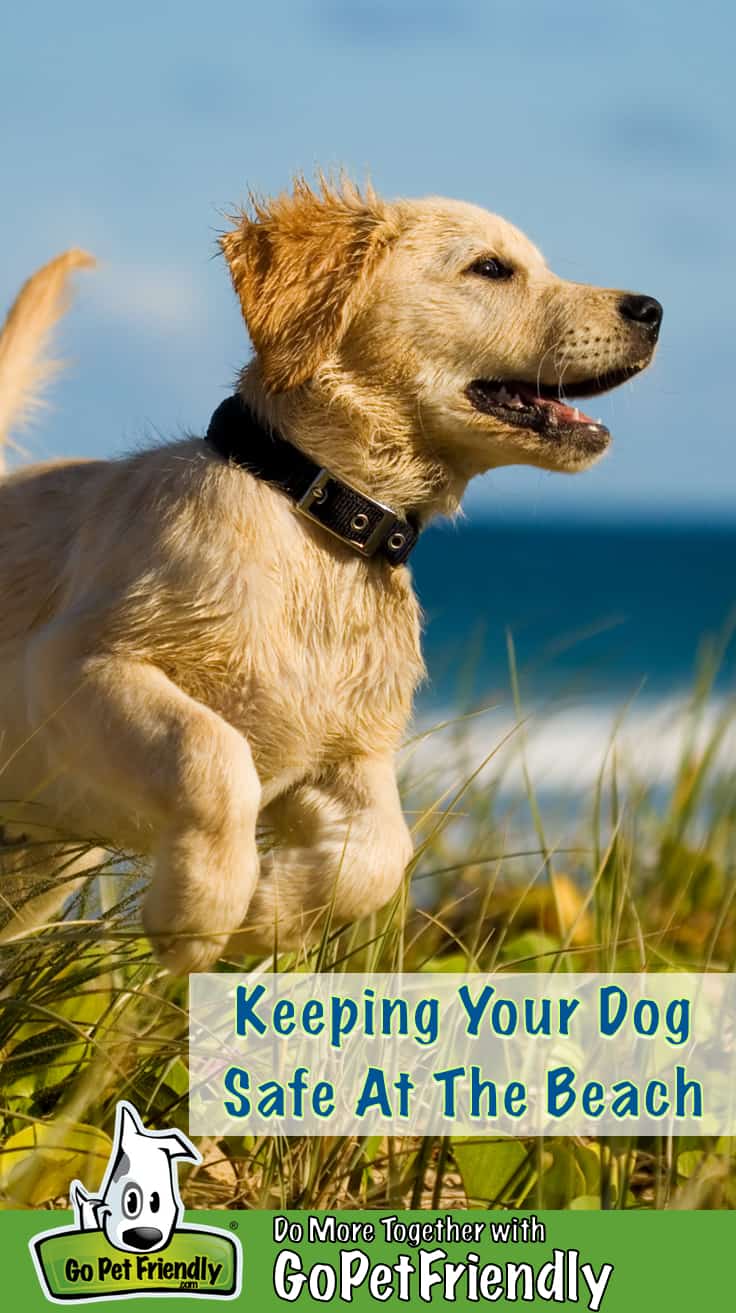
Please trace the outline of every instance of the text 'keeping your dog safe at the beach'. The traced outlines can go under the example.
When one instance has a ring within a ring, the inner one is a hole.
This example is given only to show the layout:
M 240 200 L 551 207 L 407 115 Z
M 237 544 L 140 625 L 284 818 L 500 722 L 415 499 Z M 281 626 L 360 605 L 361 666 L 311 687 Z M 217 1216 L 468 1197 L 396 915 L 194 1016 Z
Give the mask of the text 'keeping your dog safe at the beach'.
M 731 1095 L 736 1048 L 730 1022 L 736 999 L 736 976 L 468 975 L 340 976 L 306 975 L 206 976 L 191 980 L 191 1063 L 190 1128 L 196 1133 L 370 1134 L 395 1130 L 445 1134 L 463 1130 L 512 1135 L 651 1132 L 726 1134 L 736 1131 L 736 1112 Z

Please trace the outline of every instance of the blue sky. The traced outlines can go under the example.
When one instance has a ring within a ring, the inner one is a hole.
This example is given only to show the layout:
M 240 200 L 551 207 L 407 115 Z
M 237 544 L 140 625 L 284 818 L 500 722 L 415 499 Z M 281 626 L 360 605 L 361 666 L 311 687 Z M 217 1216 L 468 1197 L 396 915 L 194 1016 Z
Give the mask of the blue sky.
M 78 279 L 78 298 L 61 334 L 61 349 L 74 367 L 53 392 L 53 409 L 28 438 L 35 454 L 114 454 L 153 434 L 200 430 L 248 353 L 246 337 L 214 240 L 225 210 L 252 186 L 261 191 L 281 189 L 297 170 L 343 165 L 388 195 L 445 194 L 475 201 L 505 215 L 528 231 L 561 275 L 655 294 L 666 306 L 661 349 L 653 370 L 598 405 L 616 435 L 612 452 L 597 469 L 574 479 L 527 470 L 502 471 L 475 482 L 467 504 L 472 515 L 629 513 L 734 516 L 736 477 L 732 380 L 736 183 L 732 8 L 724 2 L 553 0 L 274 0 L 267 3 L 98 5 L 72 2 L 63 6 L 46 2 L 6 7 L 0 44 L 0 107 L 3 122 L 0 303 L 6 306 L 29 271 L 69 244 L 86 246 L 101 261 L 98 271 Z

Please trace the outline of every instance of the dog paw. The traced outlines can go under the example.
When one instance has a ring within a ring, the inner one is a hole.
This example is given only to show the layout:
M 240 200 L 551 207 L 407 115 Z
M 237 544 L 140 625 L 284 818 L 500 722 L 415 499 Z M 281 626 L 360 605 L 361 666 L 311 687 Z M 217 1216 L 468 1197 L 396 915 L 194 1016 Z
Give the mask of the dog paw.
M 258 878 L 259 860 L 254 841 L 240 835 L 237 842 L 213 844 L 210 836 L 190 834 L 177 836 L 158 851 L 153 879 L 143 906 L 143 925 L 156 957 L 173 974 L 183 975 L 208 970 L 220 959 L 233 932 L 243 922 Z
M 189 936 L 184 934 L 170 935 L 156 934 L 147 930 L 148 937 L 157 959 L 162 966 L 173 975 L 182 976 L 206 971 L 215 965 L 222 955 L 229 936 L 225 933 L 221 938 Z

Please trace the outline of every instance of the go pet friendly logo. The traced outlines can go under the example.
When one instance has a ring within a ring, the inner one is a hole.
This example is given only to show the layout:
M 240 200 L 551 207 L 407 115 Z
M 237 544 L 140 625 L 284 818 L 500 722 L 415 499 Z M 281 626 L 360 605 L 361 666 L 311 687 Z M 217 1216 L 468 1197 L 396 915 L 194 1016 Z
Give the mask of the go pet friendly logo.
M 145 1295 L 237 1298 L 242 1286 L 242 1255 L 238 1239 L 214 1228 L 183 1225 L 184 1208 L 178 1191 L 177 1160 L 200 1163 L 200 1154 L 181 1131 L 147 1131 L 133 1105 L 122 1100 L 117 1106 L 113 1147 L 99 1194 L 90 1196 L 78 1180 L 71 1183 L 70 1196 L 75 1215 L 75 1226 L 46 1232 L 30 1240 L 31 1254 L 45 1297 L 55 1303 L 80 1303 Z

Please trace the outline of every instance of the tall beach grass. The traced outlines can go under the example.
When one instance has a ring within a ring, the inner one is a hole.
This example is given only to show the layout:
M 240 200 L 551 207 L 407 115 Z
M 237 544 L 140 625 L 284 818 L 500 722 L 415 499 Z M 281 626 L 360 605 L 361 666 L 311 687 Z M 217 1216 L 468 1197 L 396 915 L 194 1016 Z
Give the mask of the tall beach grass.
M 692 694 L 678 714 L 679 756 L 667 781 L 638 778 L 635 763 L 620 757 L 616 722 L 593 785 L 573 809 L 537 786 L 527 749 L 534 722 L 528 718 L 510 643 L 513 726 L 499 737 L 487 717 L 486 750 L 478 754 L 477 713 L 418 735 L 404 752 L 404 795 L 416 838 L 416 856 L 399 896 L 383 911 L 342 931 L 329 929 L 308 957 L 281 955 L 273 965 L 280 971 L 706 971 L 736 970 L 736 779 L 723 752 L 736 707 L 723 698 L 714 717 L 711 692 L 718 651 L 706 650 Z M 60 918 L 0 948 L 0 1207 L 67 1207 L 68 1181 L 77 1174 L 94 1189 L 104 1169 L 117 1099 L 130 1098 L 150 1125 L 187 1125 L 187 984 L 159 969 L 139 928 L 139 903 L 145 871 L 111 854 L 71 899 Z M 378 1138 L 213 1138 L 199 1141 L 204 1163 L 183 1176 L 183 1196 L 190 1207 L 253 1208 L 635 1208 L 736 1208 L 736 1140 L 697 1138 L 586 1138 L 513 1139 L 397 1136 Z M 256 964 L 223 960 L 220 972 L 247 970 Z M 34 844 L 22 848 L 32 870 Z M 506 788 L 509 771 L 524 787 Z

